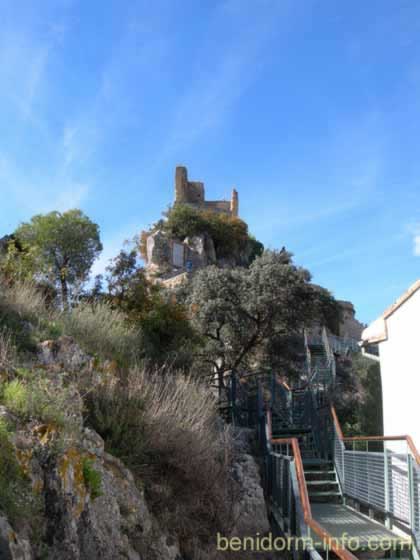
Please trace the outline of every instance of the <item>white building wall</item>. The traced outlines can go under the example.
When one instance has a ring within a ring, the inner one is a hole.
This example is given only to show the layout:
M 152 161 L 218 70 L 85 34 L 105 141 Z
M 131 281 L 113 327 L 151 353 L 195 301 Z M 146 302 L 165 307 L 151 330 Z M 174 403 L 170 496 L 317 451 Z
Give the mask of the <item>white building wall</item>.
M 386 321 L 388 336 L 387 340 L 379 344 L 384 410 L 384 425 L 385 435 L 411 435 L 418 449 L 420 447 L 420 289 L 414 294 L 393 313 Z

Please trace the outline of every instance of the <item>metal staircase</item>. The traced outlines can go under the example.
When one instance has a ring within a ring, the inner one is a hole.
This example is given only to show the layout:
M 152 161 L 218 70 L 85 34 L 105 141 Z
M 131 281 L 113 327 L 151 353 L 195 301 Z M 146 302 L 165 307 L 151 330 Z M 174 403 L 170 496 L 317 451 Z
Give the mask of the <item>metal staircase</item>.
M 264 467 L 264 484 L 269 510 L 281 534 L 296 539 L 302 538 L 305 546 L 291 551 L 293 559 L 307 559 L 338 558 L 345 560 L 380 558 L 406 558 L 420 560 L 420 456 L 409 438 L 344 438 L 330 396 L 335 383 L 335 353 L 355 351 L 355 345 L 329 337 L 325 330 L 317 335 L 304 334 L 306 358 L 305 370 L 302 374 L 303 383 L 299 387 L 290 388 L 273 373 L 269 384 L 258 379 L 248 386 L 249 395 L 242 384 L 239 390 L 238 380 L 232 375 L 229 383 L 230 417 L 235 423 L 257 428 Z M 378 542 L 393 543 L 391 548 L 379 547 Z M 397 441 L 406 448 L 396 451 L 393 447 Z M 268 384 L 270 399 L 266 399 Z M 372 541 L 378 548 L 372 550 Z M 256 406 L 252 412 L 246 408 Z
M 343 499 L 336 470 L 333 461 L 307 461 L 303 460 L 305 480 L 308 490 L 309 499 L 311 504 L 316 503 L 343 503 Z
M 366 438 L 353 438 L 353 450 L 347 449 L 348 439 L 343 437 L 335 411 L 330 402 L 330 395 L 335 382 L 335 353 L 354 351 L 354 346 L 332 341 L 324 329 L 321 335 L 312 336 L 305 333 L 307 383 L 302 387 L 289 390 L 289 395 L 282 400 L 289 405 L 289 413 L 282 409 L 282 417 L 291 419 L 290 427 L 276 425 L 276 410 L 267 415 L 269 441 L 267 479 L 274 478 L 274 495 L 270 490 L 272 482 L 268 484 L 267 495 L 276 519 L 285 533 L 310 537 L 309 543 L 302 555 L 295 551 L 294 557 L 323 558 L 339 558 L 346 560 L 373 558 L 419 558 L 418 551 L 420 540 L 420 459 L 417 452 L 399 453 L 388 451 L 384 440 L 378 444 L 378 438 L 374 438 L 376 446 L 369 450 Z M 278 498 L 280 493 L 278 481 L 286 497 L 292 494 L 293 506 Z M 353 543 L 339 542 L 341 535 L 350 535 Z M 392 542 L 393 546 L 388 550 L 386 546 L 381 547 L 382 542 Z M 290 511 L 294 511 L 298 519 L 290 520 Z M 373 551 L 373 541 L 377 547 Z M 288 489 L 287 480 L 291 481 Z

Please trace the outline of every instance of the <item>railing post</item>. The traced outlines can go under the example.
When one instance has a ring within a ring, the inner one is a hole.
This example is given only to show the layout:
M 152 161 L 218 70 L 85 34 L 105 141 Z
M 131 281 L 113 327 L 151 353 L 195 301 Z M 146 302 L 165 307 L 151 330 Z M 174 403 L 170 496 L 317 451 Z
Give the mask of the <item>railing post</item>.
M 414 534 L 416 530 L 415 524 L 416 524 L 415 499 L 414 471 L 413 458 L 409 452 L 407 457 L 408 479 L 409 486 L 410 516 L 410 528 Z
M 271 374 L 271 408 L 273 409 L 275 405 L 276 399 L 276 377 L 274 371 L 272 371 Z
M 385 503 L 385 524 L 388 529 L 391 529 L 391 525 L 390 508 L 391 503 L 390 496 L 389 473 L 389 467 L 388 450 L 384 444 L 384 483 L 385 487 L 384 491 Z

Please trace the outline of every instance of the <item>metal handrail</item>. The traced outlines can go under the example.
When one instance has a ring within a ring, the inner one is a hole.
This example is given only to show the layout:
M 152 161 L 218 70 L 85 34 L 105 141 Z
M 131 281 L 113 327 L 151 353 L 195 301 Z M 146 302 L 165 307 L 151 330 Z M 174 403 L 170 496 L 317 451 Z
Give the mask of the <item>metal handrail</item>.
M 330 408 L 336 437 L 335 448 L 335 463 L 344 494 L 375 509 L 383 511 L 386 517 L 386 523 L 390 526 L 393 521 L 402 523 L 406 530 L 412 534 L 416 547 L 420 548 L 420 455 L 411 437 L 406 435 L 396 436 L 366 436 L 344 437 L 334 406 Z M 406 442 L 406 453 L 400 454 L 385 447 L 386 442 L 400 442 Z M 345 443 L 366 442 L 366 451 L 346 450 Z M 385 444 L 382 451 L 369 451 L 368 442 L 379 442 Z
M 413 457 L 416 461 L 416 462 L 420 467 L 420 454 L 415 445 L 413 440 L 411 436 L 407 435 L 391 436 L 362 436 L 344 437 L 336 412 L 335 408 L 332 404 L 331 411 L 335 427 L 340 438 L 344 442 L 349 442 L 364 441 L 368 442 L 370 441 L 374 442 L 397 441 L 406 441 L 408 447 Z
M 292 447 L 298 482 L 300 500 L 303 508 L 304 520 L 307 526 L 314 531 L 317 535 L 323 539 L 323 542 L 330 543 L 332 551 L 342 560 L 357 560 L 356 556 L 347 550 L 336 545 L 333 536 L 316 521 L 313 517 L 305 478 L 302 458 L 299 445 L 297 438 L 285 438 L 281 439 L 271 439 L 271 445 L 288 445 Z

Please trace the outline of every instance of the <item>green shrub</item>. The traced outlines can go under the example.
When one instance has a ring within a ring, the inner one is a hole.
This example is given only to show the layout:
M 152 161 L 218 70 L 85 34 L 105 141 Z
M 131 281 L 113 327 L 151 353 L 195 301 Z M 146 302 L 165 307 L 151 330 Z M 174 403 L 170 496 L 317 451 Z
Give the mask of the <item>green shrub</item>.
M 11 434 L 8 427 L 4 421 L 0 419 L 0 499 L 1 509 L 7 516 L 11 523 L 22 520 L 22 517 L 29 517 L 28 511 L 30 506 L 30 489 L 29 482 L 25 477 L 23 472 L 16 458 L 15 451 L 10 439 Z
M 102 495 L 101 484 L 102 486 L 102 480 L 101 473 L 93 468 L 94 461 L 84 456 L 82 466 L 83 472 L 83 476 L 86 487 L 89 491 L 92 498 L 92 500 Z
M 67 387 L 60 383 L 54 382 L 43 376 L 42 372 L 19 369 L 19 378 L 3 384 L 1 399 L 3 404 L 23 421 L 28 421 L 32 419 L 36 419 L 46 424 L 52 424 L 59 428 L 64 428 L 71 430 L 78 424 L 74 414 L 77 410 L 78 400 L 72 397 L 72 386 Z
M 26 385 L 21 381 L 16 379 L 12 381 L 5 384 L 3 388 L 3 401 L 5 406 L 11 411 L 16 414 L 20 416 L 26 416 L 28 411 L 28 390 Z

